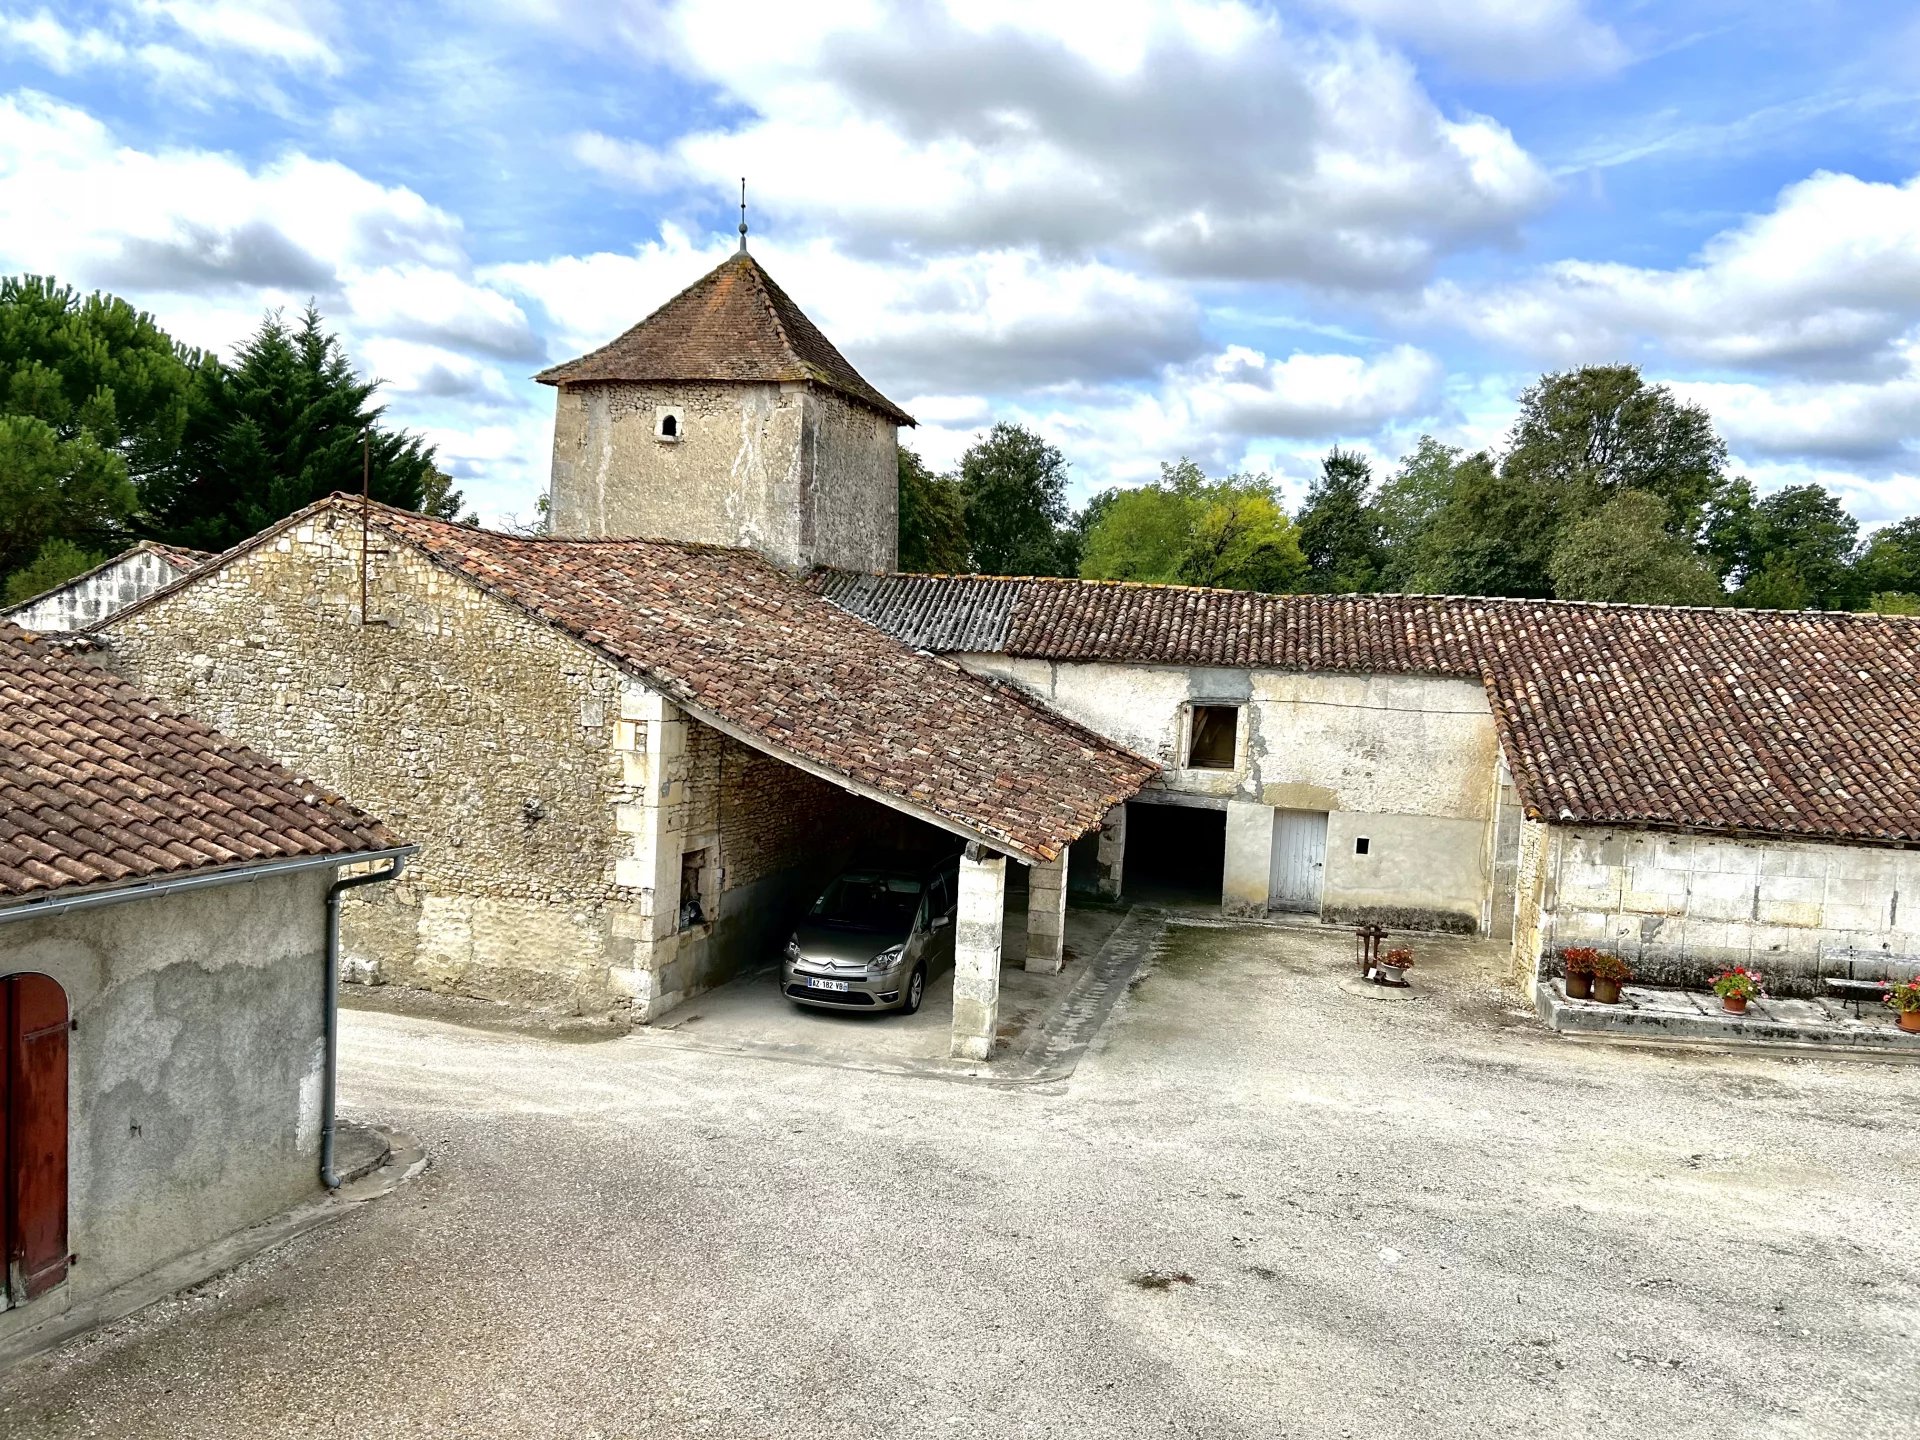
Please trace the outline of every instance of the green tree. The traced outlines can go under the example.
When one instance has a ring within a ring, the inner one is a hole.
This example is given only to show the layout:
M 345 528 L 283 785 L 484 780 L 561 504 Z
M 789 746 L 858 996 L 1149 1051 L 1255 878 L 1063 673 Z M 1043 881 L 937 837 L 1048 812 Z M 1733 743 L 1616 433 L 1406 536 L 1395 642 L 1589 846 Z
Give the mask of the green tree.
M 1877 614 L 1911 616 L 1920 615 L 1920 592 L 1882 591 L 1869 596 L 1867 608 Z
M 1553 594 L 1549 565 L 1558 527 L 1556 510 L 1548 493 L 1539 485 L 1498 471 L 1484 453 L 1464 458 L 1454 466 L 1445 501 L 1418 535 L 1404 588 L 1417 593 L 1504 596 L 1546 598 Z
M 1860 578 L 1853 563 L 1859 525 L 1835 496 L 1817 484 L 1784 487 L 1763 497 L 1751 510 L 1750 533 L 1752 579 L 1742 586 L 1741 602 L 1773 608 L 1848 609 L 1859 596 Z M 1797 594 L 1798 605 L 1785 605 L 1784 600 Z
M 1627 489 L 1560 533 L 1548 565 L 1556 598 L 1653 604 L 1714 605 L 1726 600 L 1717 576 L 1707 562 L 1666 530 L 1670 506 L 1659 496 Z
M 1080 572 L 1085 579 L 1116 579 L 1273 591 L 1295 589 L 1307 572 L 1296 529 L 1279 505 L 1268 475 L 1235 475 L 1219 481 L 1209 480 L 1195 463 L 1185 458 L 1176 463 L 1162 463 L 1160 481 L 1103 497 L 1088 531 Z
M 43 276 L 0 278 L 0 576 L 46 558 L 111 551 L 134 536 L 143 487 L 172 462 L 185 423 L 194 353 L 176 345 L 149 315 L 107 294 L 82 295 Z M 55 539 L 66 548 L 45 549 Z
M 1382 540 L 1381 589 L 1396 591 L 1408 589 L 1419 566 L 1426 533 L 1451 496 L 1456 479 L 1468 465 L 1477 473 L 1492 470 L 1492 461 L 1483 452 L 1469 457 L 1459 448 L 1446 446 L 1429 435 L 1422 435 L 1415 451 L 1403 458 L 1395 474 L 1378 489 L 1371 506 Z
M 1082 578 L 1168 583 L 1179 582 L 1184 558 L 1192 540 L 1196 516 L 1196 500 L 1159 483 L 1113 493 L 1105 498 L 1087 530 L 1080 571 Z
M 377 383 L 359 379 L 337 337 L 324 331 L 319 313 L 309 306 L 295 328 L 273 313 L 239 350 L 231 366 L 205 361 L 196 372 L 183 444 L 164 481 L 151 486 L 151 523 L 157 535 L 176 543 L 212 549 L 224 549 L 332 492 L 359 492 L 362 484 L 362 436 L 370 437 L 372 497 L 404 509 L 421 510 L 436 472 L 433 449 L 409 434 L 378 425 L 385 408 L 370 403 Z
M 464 502 L 463 493 L 453 488 L 453 477 L 435 466 L 430 469 L 423 482 L 421 512 L 432 517 L 470 526 L 477 526 L 479 522 L 477 513 L 469 509 L 464 515 L 460 512 Z
M 968 553 L 964 503 L 957 481 L 933 473 L 916 452 L 902 445 L 897 452 L 898 484 L 898 567 L 904 571 L 923 573 L 955 573 L 967 569 Z
M 1920 517 L 1913 517 L 1885 526 L 1872 536 L 1861 556 L 1858 566 L 1860 587 L 1868 593 L 1893 592 L 1920 594 Z
M 1077 573 L 1077 538 L 1070 527 L 1066 490 L 1067 464 L 1058 449 L 1021 425 L 1001 422 L 963 454 L 959 480 L 972 567 L 983 574 L 1052 575 Z
M 1372 482 L 1371 467 L 1362 456 L 1335 447 L 1325 458 L 1297 520 L 1300 545 L 1308 566 L 1306 588 L 1319 593 L 1362 593 L 1377 590 L 1386 559 L 1383 523 L 1368 501 Z
M 4 587 L 4 603 L 14 605 L 55 587 L 101 563 L 105 556 L 98 552 L 85 551 L 64 539 L 55 538 L 47 540 L 31 562 L 7 577 Z
M 1541 488 L 1555 518 L 1575 519 L 1629 489 L 1656 495 L 1668 504 L 1667 529 L 1692 541 L 1711 503 L 1725 485 L 1726 448 L 1704 408 L 1679 401 L 1665 386 L 1647 386 L 1634 366 L 1612 364 L 1547 375 L 1523 393 L 1501 473 Z

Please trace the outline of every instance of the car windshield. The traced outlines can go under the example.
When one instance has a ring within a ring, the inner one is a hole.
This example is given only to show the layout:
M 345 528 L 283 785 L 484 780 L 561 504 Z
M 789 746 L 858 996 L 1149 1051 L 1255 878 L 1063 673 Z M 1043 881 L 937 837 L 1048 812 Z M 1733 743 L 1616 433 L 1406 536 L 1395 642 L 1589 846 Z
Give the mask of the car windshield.
M 902 933 L 910 926 L 920 898 L 921 884 L 916 877 L 872 871 L 848 872 L 835 880 L 812 907 L 811 918 L 819 923 L 857 930 Z

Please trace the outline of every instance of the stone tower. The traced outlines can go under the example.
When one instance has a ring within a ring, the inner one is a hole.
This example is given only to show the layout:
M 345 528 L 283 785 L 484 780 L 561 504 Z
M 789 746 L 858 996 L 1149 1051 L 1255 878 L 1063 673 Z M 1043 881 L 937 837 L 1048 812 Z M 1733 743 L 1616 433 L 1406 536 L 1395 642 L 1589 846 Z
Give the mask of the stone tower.
M 552 533 L 567 536 L 629 536 L 698 541 L 753 549 L 783 565 L 891 571 L 897 558 L 897 427 L 915 422 L 862 377 L 743 247 L 740 251 L 610 344 L 535 377 L 558 388 L 550 496 Z

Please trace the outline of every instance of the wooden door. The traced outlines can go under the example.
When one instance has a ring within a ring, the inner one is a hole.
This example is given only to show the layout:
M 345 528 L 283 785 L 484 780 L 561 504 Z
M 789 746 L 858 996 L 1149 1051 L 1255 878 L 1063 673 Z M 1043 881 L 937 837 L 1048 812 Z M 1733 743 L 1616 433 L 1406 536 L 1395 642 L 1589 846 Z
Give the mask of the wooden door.
M 1318 915 L 1322 906 L 1322 879 L 1324 871 L 1328 815 L 1324 812 L 1279 809 L 1274 812 L 1269 904 L 1273 909 Z
M 8 1294 L 14 1303 L 33 1298 L 65 1280 L 68 1264 L 68 1040 L 70 1024 L 65 993 L 56 982 L 40 974 L 0 977 L 0 1038 L 4 1039 L 4 1056 L 0 1056 L 0 1185 L 0 1235 L 4 1235 Z

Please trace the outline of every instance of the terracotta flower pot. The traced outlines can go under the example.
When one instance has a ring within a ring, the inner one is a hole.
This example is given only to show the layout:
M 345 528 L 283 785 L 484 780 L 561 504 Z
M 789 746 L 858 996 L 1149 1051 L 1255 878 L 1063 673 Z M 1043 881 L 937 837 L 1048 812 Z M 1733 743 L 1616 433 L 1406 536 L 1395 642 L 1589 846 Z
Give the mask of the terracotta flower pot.
M 1577 974 L 1568 974 L 1565 978 L 1565 992 L 1568 998 L 1584 1000 L 1593 997 L 1593 977 L 1585 972 Z
M 1898 1024 L 1901 1029 L 1911 1032 L 1920 1032 L 1920 1011 L 1904 1011 L 1896 1013 Z
M 1723 1008 L 1726 1012 L 1734 1014 L 1745 1014 L 1748 1008 L 1749 997 L 1730 994 L 1722 997 Z
M 1619 1003 L 1621 996 L 1621 981 L 1598 977 L 1593 977 L 1593 998 L 1599 1003 L 1612 1005 Z

